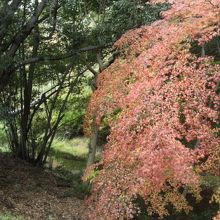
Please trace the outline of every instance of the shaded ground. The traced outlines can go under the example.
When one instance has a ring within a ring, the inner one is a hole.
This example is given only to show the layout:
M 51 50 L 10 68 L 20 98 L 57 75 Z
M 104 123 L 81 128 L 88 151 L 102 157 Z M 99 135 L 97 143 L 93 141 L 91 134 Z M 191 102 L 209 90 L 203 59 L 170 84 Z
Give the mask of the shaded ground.
M 86 187 L 80 181 L 80 173 L 74 174 L 59 168 L 52 172 L 49 170 L 44 170 L 40 168 L 32 167 L 27 163 L 11 157 L 7 154 L 0 154 L 0 213 L 7 213 L 9 212 L 15 216 L 21 216 L 25 219 L 36 220 L 84 220 L 83 215 L 85 208 L 82 200 L 85 195 Z

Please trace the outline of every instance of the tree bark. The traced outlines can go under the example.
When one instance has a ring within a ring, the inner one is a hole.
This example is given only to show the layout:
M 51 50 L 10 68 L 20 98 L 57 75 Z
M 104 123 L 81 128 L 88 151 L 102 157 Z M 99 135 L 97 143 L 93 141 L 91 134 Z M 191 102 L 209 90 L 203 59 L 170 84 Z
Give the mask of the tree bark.
M 94 117 L 91 127 L 92 127 L 92 131 L 90 139 L 89 147 L 89 151 L 87 163 L 87 167 L 91 166 L 95 161 L 96 152 L 97 148 L 98 134 L 98 126 L 96 122 L 96 120 Z M 101 51 L 99 50 L 97 54 L 97 61 L 99 65 L 99 72 L 101 72 L 103 70 L 104 66 L 102 59 Z M 96 81 L 98 74 L 93 73 L 94 75 L 94 82 L 95 82 L 93 86 L 93 93 L 96 88 Z M 88 68 L 88 65 L 87 66 Z
M 91 166 L 90 165 L 94 164 L 95 160 L 97 146 L 98 132 L 98 127 L 94 119 L 92 126 L 92 131 L 89 147 L 89 153 L 87 163 L 87 167 Z

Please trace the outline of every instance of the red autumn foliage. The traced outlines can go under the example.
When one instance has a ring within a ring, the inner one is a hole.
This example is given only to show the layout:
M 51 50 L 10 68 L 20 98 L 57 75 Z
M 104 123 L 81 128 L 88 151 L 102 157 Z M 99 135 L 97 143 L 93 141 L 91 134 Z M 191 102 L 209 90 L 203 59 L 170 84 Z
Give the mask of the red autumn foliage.
M 148 214 L 157 214 L 162 217 L 169 214 L 167 207 L 171 205 L 179 212 L 183 211 L 187 212 L 191 209 L 185 197 L 185 191 L 193 194 L 199 200 L 199 187 L 200 177 L 194 166 L 204 166 L 203 171 L 208 172 L 210 168 L 212 175 L 219 175 L 219 169 L 212 166 L 212 158 L 218 159 L 219 146 L 220 140 L 219 129 L 220 99 L 219 94 L 220 66 L 213 56 L 204 54 L 207 43 L 214 40 L 219 42 L 220 30 L 220 0 L 175 0 L 169 1 L 173 6 L 163 14 L 163 19 L 146 26 L 128 32 L 114 45 L 123 51 L 120 57 L 108 68 L 101 73 L 98 79 L 98 89 L 93 93 L 87 114 L 87 126 L 91 118 L 96 118 L 97 125 L 101 125 L 103 117 L 108 117 L 111 128 L 111 132 L 102 160 L 103 168 L 93 180 L 92 194 L 88 200 L 90 207 L 90 219 L 118 219 L 122 218 L 131 219 L 140 212 L 139 202 L 140 198 L 144 199 Z M 112 117 L 116 108 L 121 110 L 116 117 Z M 194 52 L 195 47 L 202 51 L 200 56 Z

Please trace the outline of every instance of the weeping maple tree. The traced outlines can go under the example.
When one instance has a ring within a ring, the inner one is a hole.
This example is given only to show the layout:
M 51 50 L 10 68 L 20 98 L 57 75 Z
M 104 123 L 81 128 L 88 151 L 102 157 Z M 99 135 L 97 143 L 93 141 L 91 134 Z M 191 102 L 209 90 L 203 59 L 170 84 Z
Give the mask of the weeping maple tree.
M 177 0 L 175 1 L 168 1 L 171 5 L 170 9 L 163 13 L 163 19 L 155 22 L 148 26 L 144 26 L 127 32 L 116 42 L 115 47 L 121 50 L 121 54 L 114 63 L 100 74 L 97 81 L 98 88 L 94 93 L 89 104 L 86 117 L 86 129 L 88 133 L 92 128 L 94 120 L 100 128 L 108 120 L 111 130 L 102 160 L 99 164 L 89 168 L 85 174 L 87 179 L 94 175 L 92 193 L 88 200 L 89 208 L 89 215 L 91 219 L 131 219 L 145 211 L 148 215 L 156 215 L 162 218 L 169 215 L 171 211 L 188 213 L 192 209 L 187 200 L 187 195 L 195 196 L 196 201 L 200 199 L 201 176 L 209 174 L 219 177 L 220 163 L 219 149 L 220 137 L 220 99 L 219 95 L 220 87 L 220 0 Z M 155 3 L 164 1 L 151 1 Z

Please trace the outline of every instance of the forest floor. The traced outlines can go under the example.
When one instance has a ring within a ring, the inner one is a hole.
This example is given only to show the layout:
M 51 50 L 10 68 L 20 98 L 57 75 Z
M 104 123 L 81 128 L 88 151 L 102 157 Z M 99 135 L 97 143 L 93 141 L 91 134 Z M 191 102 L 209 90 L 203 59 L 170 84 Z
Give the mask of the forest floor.
M 86 220 L 83 216 L 85 211 L 85 205 L 83 201 L 84 197 L 88 194 L 89 190 L 87 185 L 82 183 L 81 178 L 82 172 L 82 168 L 85 164 L 85 160 L 82 158 L 77 158 L 70 154 L 63 152 L 61 155 L 70 161 L 76 161 L 72 164 L 77 164 L 78 168 L 71 171 L 66 169 L 60 162 L 53 163 L 53 169 L 44 169 L 31 166 L 25 162 L 15 158 L 6 153 L 0 154 L 0 219 L 5 219 L 1 215 L 4 216 L 11 215 L 9 216 L 22 217 L 18 219 L 31 220 Z M 57 151 L 53 154 L 57 157 Z
M 88 195 L 90 190 L 88 185 L 82 182 L 81 178 L 86 164 L 86 159 L 88 151 L 87 140 L 83 138 L 76 138 L 73 140 L 55 140 L 54 144 L 51 151 L 50 157 L 48 161 L 47 168 L 34 167 L 27 163 L 18 159 L 14 158 L 7 152 L 2 153 L 0 148 L 0 220 L 86 220 L 85 214 L 86 206 L 83 199 Z M 204 180 L 203 200 L 197 204 L 194 204 L 194 209 L 187 219 L 194 220 L 209 220 L 216 215 L 217 205 L 214 205 L 209 202 L 213 193 L 209 189 L 220 187 L 220 180 L 213 177 L 207 176 Z M 166 218 L 166 220 L 177 220 L 176 216 Z

